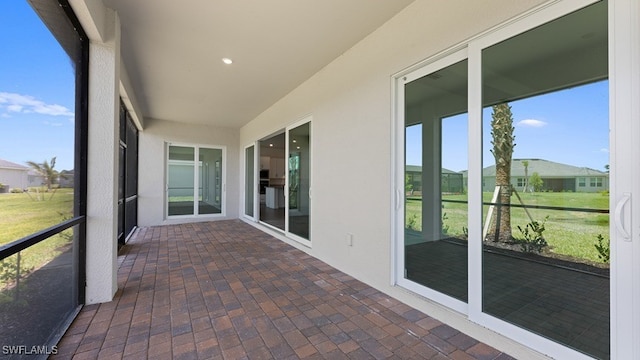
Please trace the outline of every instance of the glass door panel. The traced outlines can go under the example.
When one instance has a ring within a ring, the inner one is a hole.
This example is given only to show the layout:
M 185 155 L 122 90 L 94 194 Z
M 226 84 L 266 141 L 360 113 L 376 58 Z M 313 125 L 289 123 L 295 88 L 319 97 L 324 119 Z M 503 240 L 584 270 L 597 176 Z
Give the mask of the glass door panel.
M 288 133 L 288 195 L 288 232 L 296 235 L 309 241 L 310 197 L 310 124 L 309 122 L 292 129 Z
M 281 133 L 259 141 L 260 174 L 259 191 L 260 195 L 259 212 L 259 221 L 280 230 L 285 232 L 286 226 L 286 209 L 284 188 L 286 183 L 285 170 L 286 146 L 286 132 Z
M 199 148 L 199 170 L 200 174 L 199 178 L 198 201 L 198 214 L 217 214 L 221 213 L 222 189 L 222 149 Z
M 254 155 L 255 151 L 255 146 L 250 146 L 245 149 L 245 204 L 245 215 L 252 217 L 254 216 L 254 193 L 255 185 L 254 181 L 255 177 L 255 159 Z
M 405 140 L 404 253 L 404 278 L 461 301 L 468 302 L 467 198 L 464 182 L 468 165 L 467 158 L 467 74 L 468 60 L 463 60 L 408 82 L 404 88 L 405 108 Z
M 169 145 L 168 156 L 168 192 L 167 196 L 168 200 L 168 216 L 181 215 L 193 215 L 195 210 L 194 205 L 195 195 L 195 160 L 195 149 L 191 147 Z
M 607 36 L 607 3 L 600 2 L 484 49 L 482 53 L 483 151 L 482 189 L 483 193 L 482 311 L 486 313 L 596 358 L 609 358 L 609 193 L 608 152 L 609 146 Z

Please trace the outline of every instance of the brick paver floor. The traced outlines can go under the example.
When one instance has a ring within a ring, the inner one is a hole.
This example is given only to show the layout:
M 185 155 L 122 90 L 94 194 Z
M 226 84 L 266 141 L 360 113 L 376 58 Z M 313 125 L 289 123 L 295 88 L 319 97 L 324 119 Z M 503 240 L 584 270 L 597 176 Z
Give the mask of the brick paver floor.
M 238 220 L 143 228 L 119 251 L 118 290 L 112 302 L 84 307 L 59 344 L 57 359 L 299 359 L 514 359 L 382 293 L 314 258 Z

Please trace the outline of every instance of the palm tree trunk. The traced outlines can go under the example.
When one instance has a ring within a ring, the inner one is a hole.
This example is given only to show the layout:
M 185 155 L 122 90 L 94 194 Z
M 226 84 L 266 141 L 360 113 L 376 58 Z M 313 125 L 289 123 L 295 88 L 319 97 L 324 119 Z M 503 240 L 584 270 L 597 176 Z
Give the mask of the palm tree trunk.
M 510 177 L 513 150 L 515 145 L 514 141 L 515 137 L 514 135 L 513 118 L 511 111 L 511 107 L 506 103 L 502 103 L 493 106 L 492 120 L 491 125 L 492 142 L 493 148 L 491 151 L 495 158 L 496 180 L 496 186 L 500 188 L 496 205 L 497 209 L 493 214 L 491 237 L 497 241 L 508 242 L 512 241 L 510 210 L 510 199 L 512 191 Z

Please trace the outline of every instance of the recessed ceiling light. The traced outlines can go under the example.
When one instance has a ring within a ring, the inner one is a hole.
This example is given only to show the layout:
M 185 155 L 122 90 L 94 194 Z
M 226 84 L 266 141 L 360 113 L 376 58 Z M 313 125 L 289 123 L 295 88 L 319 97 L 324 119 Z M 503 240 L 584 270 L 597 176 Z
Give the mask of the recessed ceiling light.
M 222 58 L 222 60 L 225 64 L 229 65 L 233 63 L 233 61 L 229 58 Z
M 271 147 L 275 146 L 271 143 L 268 145 Z
M 298 141 L 295 139 L 293 139 L 292 142 L 295 143 Z

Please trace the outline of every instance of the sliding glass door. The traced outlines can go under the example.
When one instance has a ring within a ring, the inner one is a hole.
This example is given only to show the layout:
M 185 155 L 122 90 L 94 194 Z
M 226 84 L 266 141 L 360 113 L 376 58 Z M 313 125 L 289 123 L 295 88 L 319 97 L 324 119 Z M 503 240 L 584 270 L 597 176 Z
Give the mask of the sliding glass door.
M 404 202 L 404 241 L 401 250 L 404 254 L 403 283 L 408 287 L 422 286 L 427 288 L 430 295 L 463 312 L 468 297 L 467 262 L 467 196 L 463 184 L 464 172 L 467 168 L 467 73 L 468 63 L 464 50 L 444 60 L 407 76 L 404 91 L 404 177 L 405 181 Z
M 287 152 L 288 156 L 287 167 L 287 199 L 286 203 L 287 211 L 287 228 L 289 233 L 304 240 L 310 240 L 310 190 L 311 140 L 310 133 L 311 123 L 308 121 L 300 125 L 290 128 L 287 132 Z
M 252 216 L 251 209 L 255 200 L 259 199 L 259 206 L 254 207 L 259 211 L 256 217 L 263 224 L 283 232 L 287 236 L 306 244 L 311 241 L 311 162 L 312 158 L 311 123 L 311 118 L 306 118 L 301 121 L 280 131 L 273 135 L 258 141 L 259 153 L 254 157 L 252 146 L 245 148 L 245 215 Z M 253 195 L 254 190 L 259 193 L 259 197 Z M 259 173 L 259 177 L 255 177 L 254 173 Z
M 167 216 L 191 216 L 223 214 L 224 189 L 223 164 L 224 152 L 223 148 L 183 145 L 167 144 Z
M 600 2 L 482 49 L 482 175 L 483 187 L 482 312 L 597 358 L 609 358 L 609 172 L 609 143 L 607 33 L 607 2 Z
M 608 6 L 607 1 L 574 1 L 573 5 L 549 6 L 523 20 L 470 42 L 468 46 L 440 57 L 397 77 L 397 148 L 396 185 L 399 208 L 396 217 L 397 284 L 467 315 L 471 320 L 559 358 L 610 358 L 610 264 L 616 264 L 609 245 L 617 239 L 610 226 L 610 195 L 620 199 L 620 194 L 610 194 L 610 163 L 619 167 L 622 156 L 610 161 Z M 630 218 L 624 211 L 629 196 L 618 201 L 617 222 L 619 229 L 630 229 Z

